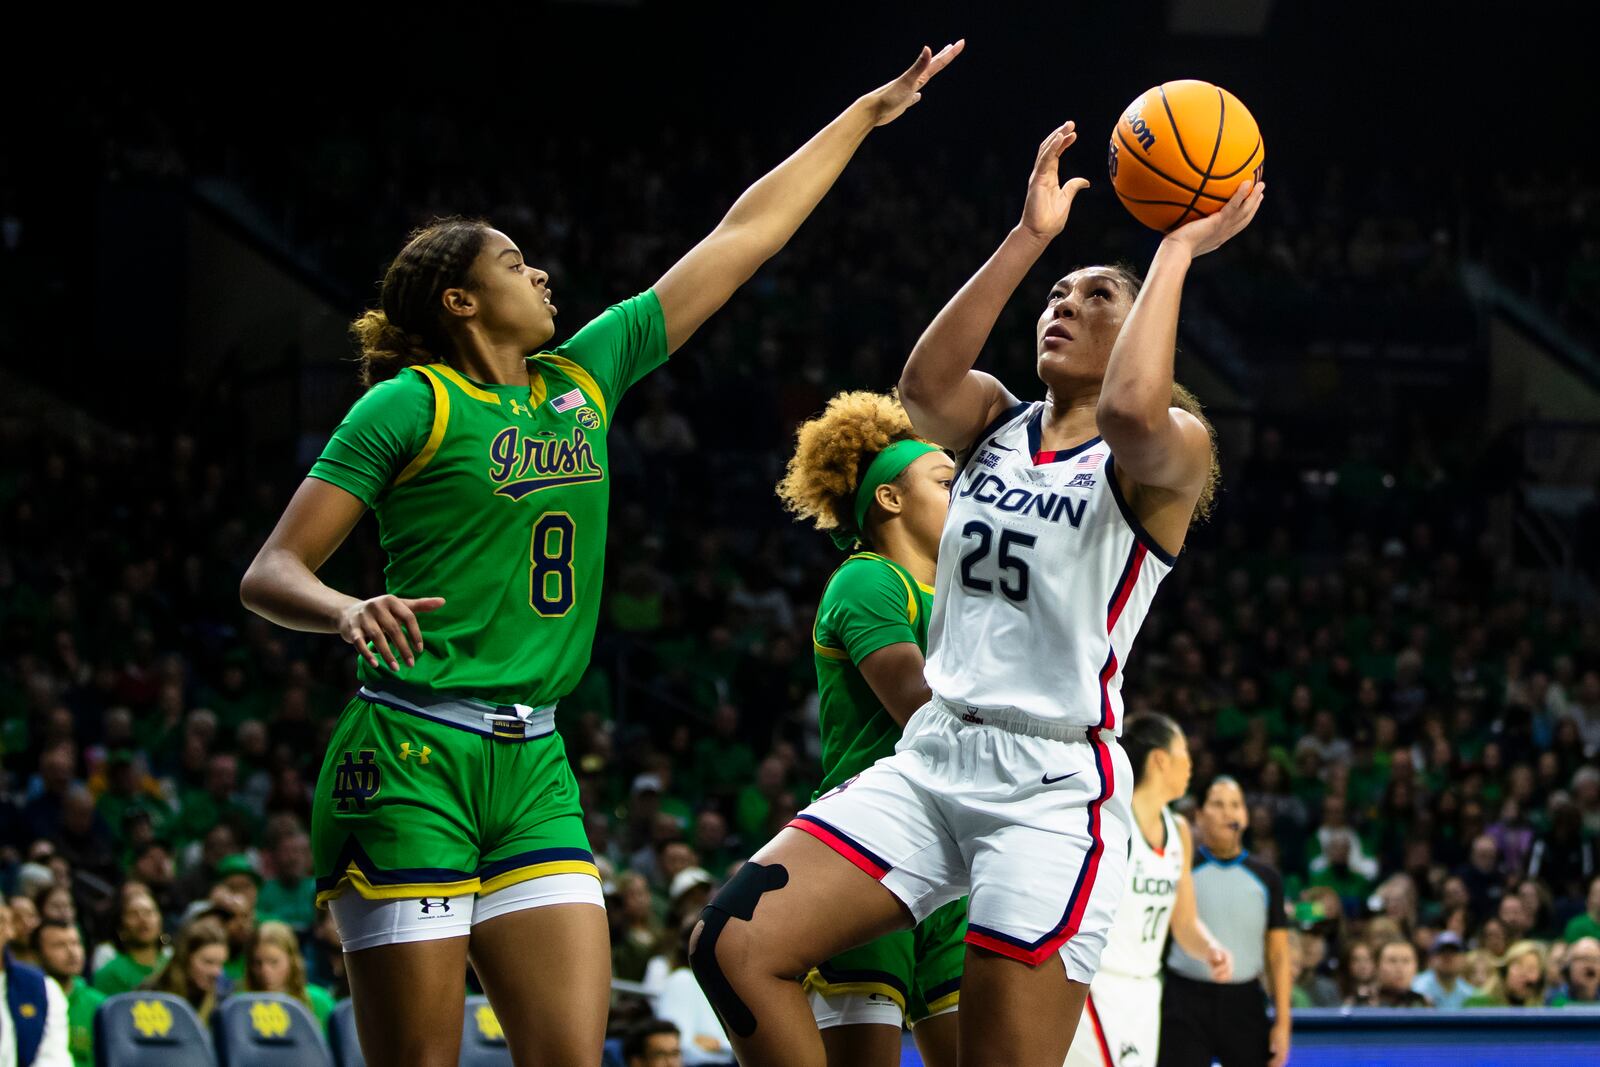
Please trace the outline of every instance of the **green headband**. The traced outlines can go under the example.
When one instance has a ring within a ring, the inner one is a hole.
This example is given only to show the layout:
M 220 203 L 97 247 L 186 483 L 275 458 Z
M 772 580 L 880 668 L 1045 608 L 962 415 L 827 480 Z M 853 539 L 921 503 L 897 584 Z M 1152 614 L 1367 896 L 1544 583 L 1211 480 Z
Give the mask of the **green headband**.
M 834 540 L 847 551 L 864 530 L 865 519 L 878 487 L 892 481 L 921 456 L 942 450 L 937 446 L 921 440 L 907 439 L 893 443 L 876 455 L 869 466 L 855 495 L 854 515 L 855 529 L 848 531 L 836 531 Z

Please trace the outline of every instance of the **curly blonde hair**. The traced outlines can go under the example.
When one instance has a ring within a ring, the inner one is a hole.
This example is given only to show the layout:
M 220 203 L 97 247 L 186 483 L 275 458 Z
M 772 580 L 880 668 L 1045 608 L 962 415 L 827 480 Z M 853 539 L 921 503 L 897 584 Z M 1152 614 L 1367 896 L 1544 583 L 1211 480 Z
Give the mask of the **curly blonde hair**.
M 821 414 L 801 424 L 796 432 L 796 447 L 776 491 L 788 511 L 801 520 L 809 520 L 817 530 L 842 535 L 856 533 L 854 515 L 855 495 L 861 480 L 874 457 L 895 442 L 917 438 L 909 418 L 896 395 L 851 390 L 834 396 Z

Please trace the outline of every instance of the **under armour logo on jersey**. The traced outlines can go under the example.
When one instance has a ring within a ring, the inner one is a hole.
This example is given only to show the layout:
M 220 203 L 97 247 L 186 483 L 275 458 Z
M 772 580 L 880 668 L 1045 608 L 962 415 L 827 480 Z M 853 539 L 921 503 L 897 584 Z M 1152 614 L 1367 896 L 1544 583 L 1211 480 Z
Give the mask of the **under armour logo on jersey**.
M 441 909 L 443 914 L 449 914 L 451 910 L 448 897 L 432 898 L 425 897 L 418 900 L 423 915 L 428 916 L 436 909 Z M 437 902 L 433 902 L 436 898 Z
M 515 399 L 509 400 L 509 405 L 513 413 L 518 415 L 531 417 L 533 412 L 531 408 Z
M 331 794 L 336 803 L 336 811 L 347 813 L 353 810 L 366 811 L 368 801 L 377 795 L 381 788 L 381 772 L 375 761 L 376 752 L 372 750 L 361 750 L 355 754 L 348 752 L 343 753 L 341 762 L 336 766 Z
M 413 749 L 411 742 L 402 742 L 399 753 L 400 760 L 405 761 L 410 757 L 415 756 L 419 764 L 425 765 L 429 763 L 429 757 L 431 753 L 431 748 L 425 744 L 418 749 Z

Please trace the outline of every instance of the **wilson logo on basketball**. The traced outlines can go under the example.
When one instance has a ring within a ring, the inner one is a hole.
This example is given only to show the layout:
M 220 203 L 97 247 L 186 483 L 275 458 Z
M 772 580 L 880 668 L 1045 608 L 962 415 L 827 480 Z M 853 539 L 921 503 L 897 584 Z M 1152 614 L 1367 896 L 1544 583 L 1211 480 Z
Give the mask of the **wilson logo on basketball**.
M 1146 152 L 1150 151 L 1156 142 L 1155 136 L 1142 117 L 1139 110 L 1133 110 L 1125 117 L 1131 132 Z

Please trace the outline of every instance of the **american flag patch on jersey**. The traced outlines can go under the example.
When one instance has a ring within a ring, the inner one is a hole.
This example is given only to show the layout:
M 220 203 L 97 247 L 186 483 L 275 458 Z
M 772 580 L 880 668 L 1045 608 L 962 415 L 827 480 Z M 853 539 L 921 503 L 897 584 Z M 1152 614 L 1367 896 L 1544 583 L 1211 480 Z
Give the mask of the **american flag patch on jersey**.
M 553 399 L 550 404 L 556 412 L 564 412 L 584 404 L 586 399 L 578 387 L 573 389 Z
M 1080 457 L 1077 462 L 1077 466 L 1087 466 L 1097 462 L 1104 457 L 1104 452 L 1090 452 Z

